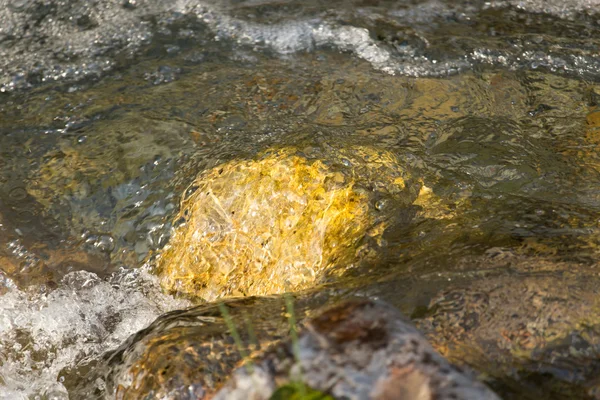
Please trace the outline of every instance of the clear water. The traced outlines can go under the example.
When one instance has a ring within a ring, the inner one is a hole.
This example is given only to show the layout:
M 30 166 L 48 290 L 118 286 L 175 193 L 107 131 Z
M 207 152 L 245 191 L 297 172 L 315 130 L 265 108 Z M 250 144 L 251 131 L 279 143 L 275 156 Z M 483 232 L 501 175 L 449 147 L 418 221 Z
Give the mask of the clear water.
M 0 398 L 68 398 L 80 398 L 91 385 L 99 396 L 111 397 L 104 372 L 85 385 L 86 367 L 167 311 L 186 308 L 190 303 L 164 295 L 149 270 L 154 256 L 168 241 L 180 196 L 200 171 L 230 160 L 249 158 L 268 147 L 307 141 L 318 143 L 366 143 L 392 151 L 445 202 L 446 217 L 415 218 L 408 210 L 385 233 L 377 262 L 349 268 L 344 278 L 306 295 L 307 310 L 327 302 L 330 296 L 365 295 L 386 299 L 414 318 L 435 343 L 435 331 L 428 320 L 438 314 L 428 305 L 447 289 L 466 288 L 518 298 L 510 279 L 528 281 L 542 275 L 552 287 L 568 281 L 569 299 L 559 305 L 567 315 L 579 306 L 587 313 L 557 335 L 585 334 L 593 352 L 600 348 L 579 327 L 597 325 L 591 299 L 600 282 L 593 271 L 598 262 L 600 163 L 597 152 L 600 141 L 599 81 L 600 15 L 596 14 L 597 1 L 530 1 L 425 1 L 243 2 L 109 2 L 99 5 L 4 1 L 0 15 L 3 58 L 0 70 L 0 292 Z M 513 353 L 488 381 L 503 394 L 526 393 L 561 398 L 573 386 L 594 394 L 594 360 L 573 357 L 553 366 L 543 361 L 523 366 Z M 491 374 L 476 361 L 452 352 L 449 357 Z M 587 282 L 563 277 L 568 271 L 581 271 Z M 543 301 L 552 302 L 559 294 L 549 291 Z M 43 35 L 45 43 L 23 50 Z M 500 283 L 492 288 L 486 283 L 490 275 Z M 521 315 L 522 321 L 533 321 L 537 316 Z M 510 373 L 510 366 L 528 373 Z

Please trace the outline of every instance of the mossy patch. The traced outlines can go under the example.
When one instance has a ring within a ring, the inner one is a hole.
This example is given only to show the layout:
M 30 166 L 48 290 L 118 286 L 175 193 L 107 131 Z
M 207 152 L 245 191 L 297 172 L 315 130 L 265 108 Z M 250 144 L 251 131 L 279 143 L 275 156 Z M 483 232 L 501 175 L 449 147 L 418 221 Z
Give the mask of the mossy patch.
M 294 382 L 289 384 L 279 387 L 272 395 L 269 400 L 333 400 L 335 399 L 331 396 L 315 390 L 308 387 L 304 384 L 300 382 Z

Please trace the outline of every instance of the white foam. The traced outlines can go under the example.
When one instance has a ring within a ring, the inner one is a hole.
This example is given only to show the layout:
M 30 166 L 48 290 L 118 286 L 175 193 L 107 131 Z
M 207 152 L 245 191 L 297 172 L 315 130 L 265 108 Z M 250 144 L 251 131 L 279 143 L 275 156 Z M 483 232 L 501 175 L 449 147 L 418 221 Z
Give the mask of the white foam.
M 596 13 L 600 4 L 600 0 L 495 0 L 484 3 L 486 7 L 497 8 L 502 8 L 507 6 L 511 6 L 528 12 L 539 13 L 545 13 L 564 18 L 569 18 L 575 16 L 575 14 L 584 12 L 589 13 Z
M 470 66 L 466 60 L 458 60 L 448 63 L 437 63 L 424 57 L 412 57 L 408 60 L 393 58 L 388 50 L 384 48 L 371 38 L 368 29 L 349 25 L 339 25 L 319 18 L 301 19 L 266 25 L 240 20 L 232 17 L 216 7 L 202 4 L 180 1 L 177 6 L 179 11 L 183 13 L 194 14 L 200 19 L 214 32 L 216 40 L 230 39 L 240 44 L 269 49 L 283 55 L 313 50 L 316 48 L 329 46 L 350 53 L 370 63 L 374 68 L 390 74 L 399 74 L 411 76 L 436 75 L 445 74 L 449 71 L 455 71 Z
M 367 29 L 350 26 L 332 27 L 322 24 L 314 29 L 314 37 L 316 42 L 321 45 L 332 44 L 343 50 L 353 52 L 359 57 L 376 65 L 380 65 L 384 64 L 390 60 L 390 55 L 388 51 L 379 47 L 371 38 Z
M 547 65 L 554 71 L 562 71 L 574 73 L 594 73 L 598 67 L 594 61 L 595 53 L 585 57 L 584 62 L 578 63 L 574 54 L 567 54 L 559 57 L 546 54 L 539 62 L 534 60 L 529 66 L 520 61 L 529 57 L 527 48 L 511 50 L 514 54 L 485 55 L 483 51 L 477 48 L 453 59 L 441 61 L 413 54 L 391 53 L 385 44 L 373 39 L 367 29 L 339 23 L 325 13 L 318 17 L 307 18 L 269 24 L 262 24 L 235 18 L 229 15 L 227 7 L 217 3 L 199 2 L 195 0 L 179 0 L 174 8 L 180 12 L 195 15 L 205 23 L 214 33 L 217 40 L 225 39 L 234 40 L 240 44 L 252 46 L 256 48 L 267 48 L 284 55 L 328 46 L 350 53 L 368 62 L 376 69 L 393 75 L 416 76 L 440 76 L 453 74 L 481 62 L 507 66 L 514 68 L 534 68 L 538 65 Z M 550 14 L 562 18 L 572 18 L 580 12 L 594 13 L 600 5 L 600 0 L 495 0 L 484 3 L 479 6 L 463 3 L 451 5 L 435 0 L 430 0 L 414 6 L 402 6 L 379 11 L 411 26 L 429 23 L 434 16 L 438 17 L 459 15 L 464 19 L 476 18 L 481 9 L 515 7 L 529 12 Z M 364 19 L 373 18 L 378 14 L 366 10 L 354 10 L 365 14 Z
M 141 270 L 124 271 L 108 280 L 99 279 L 94 273 L 80 271 L 67 274 L 57 289 L 47 294 L 32 294 L 14 289 L 0 297 L 0 399 L 26 399 L 37 396 L 56 399 L 67 399 L 68 395 L 59 375 L 62 368 L 75 366 L 121 344 L 127 337 L 145 327 L 163 313 L 188 306 L 187 302 L 176 300 L 161 293 L 154 277 Z

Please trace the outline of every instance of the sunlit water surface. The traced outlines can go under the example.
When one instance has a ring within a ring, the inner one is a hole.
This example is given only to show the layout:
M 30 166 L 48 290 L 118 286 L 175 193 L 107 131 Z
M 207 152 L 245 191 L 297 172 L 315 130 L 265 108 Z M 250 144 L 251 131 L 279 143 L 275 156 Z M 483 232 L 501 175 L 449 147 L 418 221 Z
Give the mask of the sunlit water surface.
M 588 314 L 557 336 L 564 337 L 586 325 L 587 358 L 573 358 L 549 368 L 545 356 L 524 366 L 510 358 L 499 361 L 496 377 L 470 356 L 448 353 L 452 360 L 486 370 L 488 382 L 502 394 L 527 393 L 566 399 L 570 390 L 592 395 L 595 391 L 597 311 L 590 303 L 600 286 L 595 268 L 599 260 L 600 162 L 599 60 L 600 20 L 592 2 L 572 2 L 417 2 L 397 6 L 396 2 L 244 2 L 175 2 L 169 5 L 106 2 L 101 11 L 84 7 L 70 9 L 79 23 L 56 22 L 81 35 L 65 48 L 50 34 L 47 47 L 61 47 L 61 55 L 40 49 L 37 61 L 18 51 L 20 41 L 6 33 L 5 51 L 13 62 L 3 67 L 0 113 L 0 398 L 61 399 L 111 395 L 106 380 L 115 358 L 90 375 L 90 366 L 164 313 L 190 306 L 190 301 L 163 294 L 152 271 L 153 257 L 167 244 L 182 194 L 200 171 L 233 160 L 249 159 L 269 147 L 309 143 L 318 147 L 345 144 L 366 144 L 393 152 L 411 174 L 431 189 L 440 203 L 414 219 L 420 205 L 397 215 L 373 250 L 378 254 L 376 261 L 350 266 L 343 277 L 304 295 L 298 314 L 343 296 L 360 295 L 386 299 L 419 322 L 434 344 L 437 336 L 429 320 L 440 310 L 428 308 L 431 299 L 448 288 L 474 288 L 488 296 L 504 291 L 508 307 L 519 307 L 510 276 L 519 281 L 542 276 L 554 287 L 564 282 L 579 302 L 565 299 L 565 314 L 580 306 Z M 3 12 L 18 15 L 12 35 L 27 18 L 61 12 L 60 7 L 20 14 L 25 3 Z M 563 277 L 566 271 L 580 270 L 587 282 Z M 106 26 L 104 19 L 116 14 L 123 25 Z M 522 321 L 532 321 L 541 316 L 521 314 Z M 496 286 L 485 283 L 497 276 Z M 99 37 L 92 43 L 86 35 Z

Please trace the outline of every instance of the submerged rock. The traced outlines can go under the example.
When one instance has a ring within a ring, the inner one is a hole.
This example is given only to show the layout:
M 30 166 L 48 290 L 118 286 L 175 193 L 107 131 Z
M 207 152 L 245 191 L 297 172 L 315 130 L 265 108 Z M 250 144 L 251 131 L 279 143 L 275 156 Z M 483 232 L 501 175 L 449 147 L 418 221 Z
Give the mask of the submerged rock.
M 22 188 L 24 194 L 18 200 L 19 205 L 8 203 L 0 193 L 0 295 L 13 288 L 39 287 L 39 291 L 54 289 L 65 274 L 78 270 L 88 270 L 103 276 L 109 264 L 108 260 L 100 254 L 85 251 L 77 243 L 66 239 L 60 225 L 48 217 L 41 216 L 40 208 Z
M 385 228 L 391 209 L 410 206 L 418 196 L 420 183 L 411 181 L 398 159 L 390 152 L 367 146 L 346 146 L 342 149 L 326 148 L 322 149 L 308 148 L 302 151 L 291 147 L 267 152 L 254 160 L 232 161 L 200 174 L 193 184 L 194 192 L 183 200 L 180 212 L 175 220 L 183 223 L 172 236 L 169 247 L 162 253 L 158 267 L 163 287 L 170 292 L 198 296 L 206 300 L 235 295 L 262 295 L 296 291 L 315 286 L 328 274 L 333 275 L 342 268 L 364 259 L 368 240 L 377 242 Z
M 343 303 L 310 320 L 296 342 L 289 341 L 277 346 L 259 358 L 255 364 L 248 364 L 235 371 L 230 381 L 215 395 L 213 399 L 270 399 L 278 388 L 298 382 L 331 398 L 346 399 L 408 399 L 413 400 L 440 399 L 499 399 L 495 394 L 478 381 L 452 366 L 437 353 L 411 324 L 405 321 L 399 312 L 386 304 L 363 300 Z
M 548 396 L 553 393 L 554 398 L 596 398 L 600 392 L 597 380 L 597 372 L 600 367 L 597 356 L 600 349 L 598 306 L 600 291 L 600 280 L 596 266 L 554 261 L 540 257 L 524 257 L 505 252 L 498 252 L 488 265 L 498 265 L 493 271 L 482 272 L 480 278 L 457 279 L 431 299 L 428 309 L 417 323 L 436 349 L 455 363 L 467 365 L 491 377 L 502 387 L 505 395 L 528 399 Z
M 452 366 L 429 345 L 421 333 L 393 307 L 383 302 L 360 299 L 349 300 L 310 315 L 329 301 L 326 296 L 313 296 L 296 298 L 293 312 L 302 326 L 296 338 L 289 333 L 296 328 L 289 316 L 290 304 L 281 297 L 239 299 L 226 302 L 224 306 L 204 305 L 163 315 L 147 328 L 134 335 L 118 349 L 108 354 L 104 363 L 91 369 L 95 374 L 88 377 L 90 382 L 105 382 L 108 396 L 120 399 L 158 398 L 165 399 L 269 399 L 273 393 L 305 389 L 322 398 L 349 399 L 498 399 L 496 395 L 466 371 Z M 69 391 L 73 396 L 92 392 L 88 387 Z M 247 354 L 245 366 L 239 365 Z
M 227 301 L 228 318 L 224 317 L 218 306 L 213 304 L 199 306 L 182 311 L 176 311 L 161 316 L 148 327 L 131 337 L 117 349 L 106 356 L 105 361 L 92 370 L 92 375 L 87 378 L 91 385 L 72 389 L 70 393 L 76 398 L 94 391 L 96 382 L 105 382 L 107 397 L 122 399 L 158 398 L 171 399 L 197 399 L 214 392 L 223 384 L 242 358 L 241 352 L 253 353 L 284 337 L 289 329 L 283 298 L 245 298 Z M 243 343 L 243 349 L 236 346 L 228 327 L 228 321 L 235 326 Z M 299 319 L 305 315 L 305 304 L 297 304 L 295 311 Z

